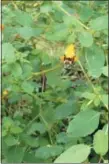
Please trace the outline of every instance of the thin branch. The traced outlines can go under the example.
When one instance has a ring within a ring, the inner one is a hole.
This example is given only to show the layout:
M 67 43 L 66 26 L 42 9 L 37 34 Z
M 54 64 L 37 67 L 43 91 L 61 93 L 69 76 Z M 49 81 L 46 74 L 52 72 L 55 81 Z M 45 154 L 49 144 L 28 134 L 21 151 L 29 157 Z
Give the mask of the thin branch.
M 64 12 L 67 16 L 73 16 L 69 13 L 63 8 L 59 5 L 57 5 L 60 10 Z M 90 30 L 90 28 L 88 27 L 79 20 L 76 18 L 77 22 L 87 30 Z M 55 3 L 55 2 L 54 1 L 54 3 Z
M 56 67 L 45 70 L 39 72 L 33 73 L 31 74 L 33 75 L 26 80 L 29 80 L 35 76 L 35 77 L 43 74 L 49 72 L 53 71 L 60 67 L 61 65 L 60 64 L 56 66 Z

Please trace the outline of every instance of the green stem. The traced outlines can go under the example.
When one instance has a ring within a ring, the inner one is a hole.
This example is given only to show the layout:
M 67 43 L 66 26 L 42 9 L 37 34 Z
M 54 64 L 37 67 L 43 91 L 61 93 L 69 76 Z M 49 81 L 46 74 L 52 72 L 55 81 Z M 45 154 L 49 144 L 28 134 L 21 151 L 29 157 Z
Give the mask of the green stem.
M 69 13 L 63 8 L 59 5 L 57 5 L 60 10 L 64 12 L 67 16 L 73 16 Z M 89 27 L 88 27 L 79 20 L 76 18 L 78 23 L 82 26 L 87 30 L 89 30 Z
M 50 141 L 50 142 L 53 146 L 53 143 L 50 131 L 48 130 L 50 129 L 48 125 L 48 124 L 44 118 L 41 114 L 40 112 L 40 117 L 47 128 L 48 134 Z
M 60 67 L 62 65 L 57 65 L 56 67 L 45 70 L 39 72 L 33 73 L 31 74 L 33 75 L 26 80 L 30 80 L 34 75 L 35 77 L 43 74 L 49 72 L 53 71 Z
M 83 72 L 87 80 L 92 87 L 93 90 L 95 94 L 98 94 L 98 93 L 95 88 L 88 76 L 83 67 L 80 61 L 78 61 L 79 66 L 80 64 L 81 69 Z M 99 98 L 102 103 L 103 103 L 107 110 L 108 110 L 108 107 L 107 106 L 103 101 L 100 95 L 99 96 Z
M 32 120 L 33 121 L 30 121 L 24 129 L 24 130 L 28 129 L 26 128 L 31 125 L 39 116 L 39 114 L 35 116 Z

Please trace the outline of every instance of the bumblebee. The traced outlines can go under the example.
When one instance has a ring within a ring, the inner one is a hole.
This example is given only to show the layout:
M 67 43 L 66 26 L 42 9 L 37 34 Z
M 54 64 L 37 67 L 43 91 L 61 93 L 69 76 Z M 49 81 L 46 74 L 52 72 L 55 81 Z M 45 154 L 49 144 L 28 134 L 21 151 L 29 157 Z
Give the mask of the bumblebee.
M 78 59 L 76 55 L 76 52 L 75 47 L 72 43 L 71 45 L 67 46 L 65 53 L 65 55 L 61 56 L 60 59 L 63 64 L 64 62 L 64 66 L 63 70 L 64 74 L 68 74 L 73 71 L 72 70 L 73 65 Z
M 70 45 L 66 48 L 65 55 L 60 57 L 60 60 L 65 64 L 70 64 L 70 65 L 77 61 L 78 60 L 76 55 L 75 46 L 72 44 Z

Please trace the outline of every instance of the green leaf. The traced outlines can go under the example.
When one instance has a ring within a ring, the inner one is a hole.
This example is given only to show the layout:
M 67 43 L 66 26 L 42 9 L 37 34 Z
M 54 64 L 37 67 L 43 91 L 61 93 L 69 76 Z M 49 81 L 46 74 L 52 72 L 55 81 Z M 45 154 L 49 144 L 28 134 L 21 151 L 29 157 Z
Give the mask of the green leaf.
M 101 98 L 105 105 L 108 107 L 108 94 L 101 95 L 102 98 Z
M 12 146 L 17 144 L 18 142 L 17 138 L 16 140 L 14 136 L 10 135 L 9 135 L 5 137 L 4 140 L 7 145 L 8 146 Z
M 105 16 L 101 16 L 95 19 L 91 20 L 89 24 L 90 24 L 90 28 L 92 28 L 92 29 L 97 31 L 101 30 L 108 29 L 108 17 L 106 14 Z
M 102 73 L 106 76 L 108 77 L 108 66 L 104 66 L 102 69 Z
M 106 135 L 107 133 L 108 135 L 108 124 L 104 125 L 103 129 L 102 129 Z
M 32 94 L 33 90 L 34 90 L 34 86 L 30 83 L 26 81 L 25 80 L 22 84 L 22 88 L 24 91 L 25 92 L 31 94 Z
M 60 70 L 56 69 L 58 70 L 56 70 L 49 72 L 46 74 L 47 78 L 47 84 L 54 87 L 55 86 L 59 85 L 60 83 L 61 85 L 61 80 L 62 82 L 60 75 Z M 55 80 L 54 81 L 54 79 L 55 79 Z
M 84 137 L 92 133 L 97 128 L 99 123 L 99 119 L 100 113 L 97 112 L 93 110 L 84 110 L 86 111 L 82 111 L 77 114 L 73 120 L 69 122 L 69 125 L 67 129 L 67 131 L 70 135 L 70 133 L 73 134 L 73 137 Z
M 54 26 L 50 28 L 52 28 L 52 33 L 51 31 L 46 33 L 46 35 L 45 36 L 47 40 L 52 41 L 65 41 L 67 38 L 69 33 L 69 29 L 68 28 L 64 23 L 59 23 L 61 24 L 52 25 Z
M 77 23 L 77 18 L 75 16 L 71 16 L 71 17 L 65 15 L 63 18 L 64 24 L 67 25 L 72 26 L 70 25 L 75 25 L 76 26 L 78 22 Z
M 59 133 L 56 137 L 56 140 L 58 144 L 65 144 L 69 143 L 73 145 L 77 144 L 77 140 L 79 139 L 72 137 L 74 136 L 70 136 L 64 132 Z
M 25 152 L 23 160 L 24 163 L 37 163 L 35 162 L 40 163 L 42 162 L 42 161 L 36 158 L 34 153 L 30 152 Z
M 89 20 L 93 13 L 93 11 L 90 7 L 86 6 L 85 7 L 83 6 L 79 13 L 80 19 L 85 22 L 87 22 Z
M 4 129 L 10 129 L 10 127 L 14 124 L 13 120 L 9 117 L 4 117 L 3 120 L 3 125 Z
M 40 159 L 47 159 L 51 157 L 54 157 L 58 155 L 63 151 L 63 147 L 61 146 L 55 146 L 47 145 L 49 146 L 44 146 L 39 148 L 39 149 L 36 150 L 36 152 L 35 156 Z
M 86 32 L 82 32 L 79 34 L 79 38 L 80 44 L 84 47 L 90 47 L 93 43 L 93 38 L 91 34 L 92 33 Z
M 45 128 L 44 124 L 40 123 L 33 123 L 29 128 L 27 132 L 29 135 L 33 134 L 35 132 L 40 132 L 42 134 L 46 132 L 46 126 Z
M 18 134 L 22 132 L 23 130 L 23 129 L 15 125 L 12 125 L 11 129 L 10 127 L 10 132 L 14 134 Z
M 107 153 L 108 149 L 108 134 L 105 134 L 105 132 L 101 130 L 99 130 L 95 133 L 93 143 L 95 152 L 98 154 L 101 154 L 99 155 L 103 156 Z
M 83 92 L 85 93 L 82 93 L 81 97 L 91 100 L 93 100 L 94 99 L 96 95 L 93 93 L 87 92 Z
M 87 67 L 89 74 L 95 78 L 98 78 L 102 73 L 102 68 L 104 67 L 105 59 L 104 53 L 102 49 L 101 48 L 97 46 L 94 46 L 86 50 L 85 56 L 86 56 Z
M 41 54 L 42 63 L 45 65 L 50 64 L 51 63 L 50 58 L 51 57 L 47 54 L 43 53 L 44 54 Z
M 15 52 L 14 54 L 15 50 L 13 46 L 11 45 L 13 44 L 8 43 L 4 43 L 2 46 L 3 57 L 6 61 L 8 63 L 12 63 L 16 61 Z
M 52 12 L 52 6 L 49 4 L 43 4 L 45 5 L 41 5 L 40 10 L 41 13 L 45 13 Z
M 7 162 L 10 163 L 22 163 L 23 161 L 22 162 L 23 158 L 25 149 L 21 147 L 16 146 L 10 147 L 6 153 L 5 155 L 7 156 L 5 157 Z
M 23 75 L 21 75 L 25 78 L 29 77 L 30 75 L 31 77 L 32 71 L 32 66 L 27 63 L 23 63 L 22 67 Z
M 9 68 L 11 72 L 14 77 L 18 77 L 21 76 L 22 73 L 22 69 L 20 64 L 18 63 L 14 63 L 10 65 L 9 64 Z
M 39 139 L 36 137 L 29 136 L 25 134 L 24 133 L 21 137 L 22 141 L 27 145 L 31 146 L 32 147 L 38 147 L 39 145 Z
M 23 27 L 19 28 L 17 28 L 17 29 L 18 34 L 21 34 L 19 35 L 25 39 L 30 39 L 32 37 L 36 37 L 40 35 L 43 31 L 43 29 L 39 28 Z
M 48 130 L 52 127 L 53 124 L 56 120 L 55 116 L 55 112 L 53 108 L 51 107 L 47 107 L 47 109 L 42 112 L 41 115 L 42 122 L 44 122 L 44 125 L 45 123 Z
M 80 144 L 79 145 L 75 145 L 69 148 L 58 157 L 54 162 L 55 163 L 80 163 L 85 161 L 90 153 L 90 147 L 88 145 Z
M 77 105 L 74 101 L 74 103 L 70 101 L 68 103 L 59 105 L 56 109 L 55 111 L 55 115 L 56 119 L 63 119 L 72 114 L 74 114 L 77 108 Z
M 15 18 L 18 24 L 19 23 L 21 25 L 26 26 L 30 26 L 34 23 L 33 22 L 31 15 L 25 12 L 20 10 L 16 10 L 14 13 L 16 17 Z

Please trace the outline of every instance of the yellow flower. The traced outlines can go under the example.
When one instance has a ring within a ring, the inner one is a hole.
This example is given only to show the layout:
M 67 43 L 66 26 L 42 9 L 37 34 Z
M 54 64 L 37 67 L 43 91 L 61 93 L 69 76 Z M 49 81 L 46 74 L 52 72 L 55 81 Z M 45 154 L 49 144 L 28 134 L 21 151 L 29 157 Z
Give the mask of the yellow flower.
M 8 95 L 8 91 L 6 90 L 3 91 L 3 96 L 4 96 Z
M 67 46 L 65 53 L 66 58 L 73 58 L 75 55 L 75 47 L 72 43 L 71 45 Z
M 65 62 L 63 61 L 68 60 L 72 62 L 72 63 L 78 61 L 78 58 L 75 54 L 75 47 L 72 43 L 71 45 L 67 46 L 65 53 L 66 54 L 60 57 L 61 62 Z

